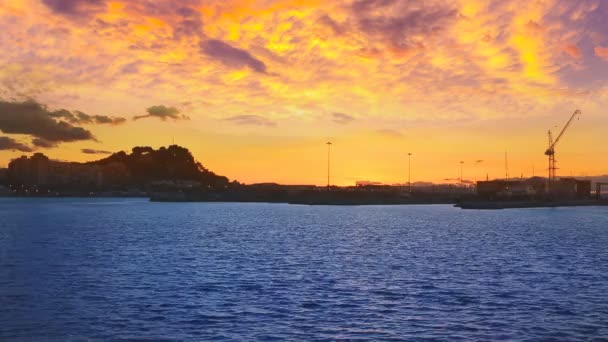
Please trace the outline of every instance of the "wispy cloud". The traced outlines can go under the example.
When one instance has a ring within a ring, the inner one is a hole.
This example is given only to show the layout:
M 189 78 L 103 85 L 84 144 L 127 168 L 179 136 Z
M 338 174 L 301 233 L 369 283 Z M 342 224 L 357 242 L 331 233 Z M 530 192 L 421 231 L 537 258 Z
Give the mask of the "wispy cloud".
M 380 135 L 392 138 L 402 138 L 403 136 L 404 135 L 400 132 L 396 130 L 392 129 L 378 129 L 380 130 L 376 130 L 376 133 Z
M 83 148 L 85 149 L 81 149 L 81 152 L 85 154 L 92 154 L 94 155 L 99 154 L 103 154 L 105 155 L 110 154 L 113 152 L 103 150 L 99 150 L 95 149 Z
M 596 56 L 597 56 L 607 61 L 608 61 L 608 47 L 603 47 L 597 46 L 599 47 L 595 47 L 594 51 Z
M 58 142 L 54 141 L 50 141 L 42 138 L 33 138 L 32 140 L 32 144 L 37 147 L 42 148 L 53 148 L 58 146 Z
M 223 119 L 226 121 L 239 125 L 267 126 L 268 127 L 276 126 L 276 123 L 264 117 L 257 115 L 236 115 L 238 116 L 233 116 Z
M 71 112 L 62 108 L 61 110 L 50 112 L 50 116 L 58 119 L 62 119 L 72 124 L 107 124 L 116 125 L 125 123 L 127 120 L 121 117 L 113 117 L 102 115 L 89 115 L 80 111 L 75 111 Z
M 191 119 L 188 116 L 180 114 L 180 112 L 177 108 L 173 107 L 169 107 L 162 105 L 148 107 L 146 115 L 136 116 L 133 118 L 136 120 L 147 118 L 157 118 L 163 121 L 169 120 L 187 120 Z
M 25 152 L 32 152 L 33 150 L 31 147 L 16 140 L 9 137 L 4 137 L 0 136 L 0 150 L 11 150 Z
M 353 122 L 355 119 L 355 117 L 351 115 L 343 113 L 337 112 L 335 112 L 331 114 L 332 119 L 335 123 L 342 124 L 347 124 Z
M 569 44 L 564 47 L 564 51 L 571 57 L 577 59 L 579 59 L 583 57 L 582 51 L 575 45 L 573 44 Z

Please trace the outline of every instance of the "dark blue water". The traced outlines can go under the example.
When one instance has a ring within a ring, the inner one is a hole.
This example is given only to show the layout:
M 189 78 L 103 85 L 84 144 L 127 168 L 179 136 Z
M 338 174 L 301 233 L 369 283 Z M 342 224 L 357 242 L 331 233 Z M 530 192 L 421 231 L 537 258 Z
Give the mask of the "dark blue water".
M 268 204 L 165 204 L 119 199 L 0 199 L 0 341 L 193 340 L 526 340 L 588 340 L 608 336 L 608 208 L 533 209 L 506 211 L 463 211 L 447 206 L 317 207 Z

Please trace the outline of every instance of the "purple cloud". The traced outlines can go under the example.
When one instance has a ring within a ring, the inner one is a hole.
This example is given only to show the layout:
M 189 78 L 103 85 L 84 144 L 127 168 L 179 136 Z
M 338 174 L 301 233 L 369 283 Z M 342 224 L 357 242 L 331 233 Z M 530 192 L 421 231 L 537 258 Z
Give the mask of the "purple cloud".
M 203 24 L 200 13 L 194 9 L 189 7 L 181 7 L 176 10 L 177 14 L 182 18 L 176 25 L 173 31 L 174 38 L 179 39 L 183 37 L 197 36 L 200 37 L 204 36 L 203 31 Z
M 106 7 L 106 0 L 42 0 L 43 3 L 54 12 L 62 15 L 73 16 L 81 16 L 90 14 L 96 12 L 103 11 Z
M 200 43 L 200 48 L 202 53 L 210 57 L 219 61 L 228 67 L 239 68 L 248 67 L 253 70 L 260 73 L 267 73 L 267 67 L 263 62 L 251 55 L 248 51 L 234 47 L 220 40 L 211 39 Z
M 427 2 L 419 0 L 360 0 L 353 3 L 351 7 L 356 22 L 360 31 L 375 38 L 389 42 L 393 48 L 406 49 L 423 46 L 425 36 L 429 36 L 441 31 L 444 27 L 457 18 L 458 10 L 441 2 Z

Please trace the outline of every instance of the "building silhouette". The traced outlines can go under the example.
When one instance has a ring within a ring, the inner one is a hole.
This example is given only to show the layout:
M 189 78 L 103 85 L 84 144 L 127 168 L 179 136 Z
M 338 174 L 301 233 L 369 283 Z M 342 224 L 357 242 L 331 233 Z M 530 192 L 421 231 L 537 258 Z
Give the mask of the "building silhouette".
M 591 195 L 591 180 L 579 180 L 572 178 L 562 178 L 553 182 L 550 187 L 546 179 L 539 177 L 533 177 L 525 180 L 503 180 L 481 181 L 477 183 L 477 192 L 479 197 L 487 200 L 500 199 L 519 199 L 542 198 L 552 197 L 558 199 L 588 199 Z
M 35 153 L 32 157 L 23 156 L 10 162 L 8 172 L 8 183 L 13 187 L 18 186 L 28 188 L 89 189 L 97 189 L 126 184 L 130 178 L 126 167 L 119 163 L 112 163 L 105 165 L 99 165 L 57 161 L 51 160 L 42 153 Z

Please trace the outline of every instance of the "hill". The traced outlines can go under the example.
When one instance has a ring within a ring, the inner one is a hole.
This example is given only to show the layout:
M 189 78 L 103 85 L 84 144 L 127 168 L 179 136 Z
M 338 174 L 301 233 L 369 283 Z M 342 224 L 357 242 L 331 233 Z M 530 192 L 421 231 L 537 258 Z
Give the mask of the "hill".
M 30 157 L 24 156 L 11 161 L 5 179 L 6 183 L 13 193 L 31 195 L 62 194 L 84 194 L 120 190 L 118 191 L 131 190 L 146 191 L 160 184 L 165 187 L 187 186 L 208 189 L 225 189 L 229 183 L 228 178 L 215 174 L 196 161 L 188 149 L 175 145 L 167 147 L 162 147 L 156 150 L 150 147 L 136 147 L 129 153 L 123 151 L 113 154 L 106 158 L 85 163 L 69 162 L 52 160 L 41 153 L 36 153 Z
M 106 158 L 88 163 L 92 165 L 106 166 L 119 163 L 124 165 L 128 171 L 133 182 L 139 185 L 146 184 L 151 182 L 167 180 L 172 181 L 193 181 L 213 187 L 226 185 L 229 181 L 227 177 L 217 175 L 203 166 L 200 162 L 196 161 L 188 149 L 177 145 L 172 145 L 168 147 L 160 147 L 157 151 L 151 147 L 144 146 L 134 147 L 130 154 L 123 151 L 113 154 Z

